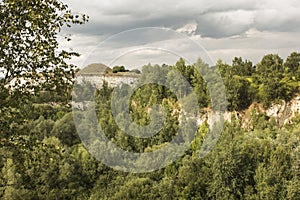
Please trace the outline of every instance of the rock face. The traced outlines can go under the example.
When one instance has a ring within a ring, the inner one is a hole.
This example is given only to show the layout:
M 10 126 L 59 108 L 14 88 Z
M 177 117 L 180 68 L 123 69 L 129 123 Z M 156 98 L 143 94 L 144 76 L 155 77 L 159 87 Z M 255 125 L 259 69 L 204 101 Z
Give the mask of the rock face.
M 264 114 L 263 113 L 270 118 L 274 118 L 276 121 L 279 127 L 281 127 L 285 125 L 286 124 L 291 123 L 291 119 L 297 115 L 295 114 L 300 114 L 300 95 L 298 95 L 290 101 L 288 102 L 282 100 L 281 104 L 273 104 L 270 108 L 266 109 L 264 109 L 261 105 L 257 104 L 253 104 L 246 110 L 238 112 L 236 111 L 230 112 L 226 111 L 223 116 L 225 121 L 231 122 L 232 118 L 233 117 L 241 120 L 243 124 L 242 123 L 243 126 L 247 125 L 250 119 L 251 112 L 254 108 L 258 113 Z M 209 124 L 212 120 L 212 114 L 210 109 L 204 109 L 204 112 L 200 114 L 198 119 L 197 120 L 197 124 L 200 125 L 204 123 L 206 120 Z
M 275 118 L 278 125 L 281 126 L 286 125 L 284 124 L 290 123 L 291 118 L 295 117 L 296 113 L 300 113 L 300 96 L 297 96 L 289 102 L 283 101 L 282 100 L 281 104 L 274 104 L 268 109 L 266 111 L 267 116 Z
M 139 75 L 135 73 L 131 72 L 126 72 L 112 73 L 112 69 L 102 64 L 97 63 L 95 64 L 91 64 L 86 67 L 80 71 L 78 72 L 77 77 L 76 79 L 79 84 L 83 82 L 84 81 L 88 82 L 94 85 L 99 89 L 101 88 L 104 81 L 107 82 L 110 87 L 114 87 L 118 86 L 122 84 L 127 84 L 131 86 L 133 86 L 135 82 L 136 82 Z
M 123 84 L 127 84 L 131 86 L 135 85 L 134 84 L 137 80 L 138 76 L 130 75 L 117 76 L 107 75 L 103 75 L 99 74 L 99 75 L 88 76 L 84 75 L 84 76 L 81 75 L 77 77 L 77 81 L 79 84 L 85 81 L 89 82 L 94 85 L 99 89 L 102 87 L 104 81 L 108 83 L 108 86 L 113 87 L 119 86 L 119 85 Z

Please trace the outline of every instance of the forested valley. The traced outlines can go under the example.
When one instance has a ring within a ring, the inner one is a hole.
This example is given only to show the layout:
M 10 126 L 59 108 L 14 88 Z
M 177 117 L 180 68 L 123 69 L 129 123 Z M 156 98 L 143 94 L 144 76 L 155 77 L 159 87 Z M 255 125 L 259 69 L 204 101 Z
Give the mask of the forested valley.
M 0 2 L 1 12 L 0 33 L 1 37 L 0 52 L 0 69 L 4 71 L 4 76 L 0 80 L 0 199 L 10 200 L 19 199 L 152 199 L 300 199 L 300 115 L 296 113 L 294 117 L 282 126 L 273 118 L 267 116 L 265 112 L 252 109 L 247 123 L 232 115 L 230 122 L 226 122 L 216 145 L 204 158 L 199 156 L 200 149 L 210 125 L 206 121 L 199 126 L 194 138 L 185 154 L 170 165 L 149 173 L 134 173 L 124 172 L 107 166 L 93 157 L 83 144 L 77 132 L 73 117 L 72 102 L 77 100 L 71 95 L 74 87 L 83 94 L 93 92 L 98 123 L 103 128 L 106 137 L 116 145 L 129 152 L 150 152 L 161 148 L 172 140 L 179 128 L 179 115 L 173 110 L 180 110 L 178 99 L 168 88 L 157 84 L 148 84 L 139 88 L 132 97 L 130 107 L 130 117 L 138 124 L 142 126 L 149 124 L 148 108 L 156 104 L 161 104 L 167 115 L 166 126 L 151 138 L 136 138 L 125 133 L 118 127 L 111 110 L 111 97 L 114 89 L 104 83 L 102 89 L 97 89 L 92 85 L 82 88 L 74 82 L 78 68 L 66 62 L 74 56 L 79 56 L 77 52 L 58 50 L 57 35 L 61 28 L 88 22 L 88 16 L 81 14 L 73 14 L 66 5 L 56 0 L 46 1 L 39 0 L 33 1 L 5 0 Z M 254 104 L 266 109 L 273 105 L 291 101 L 300 96 L 300 53 L 294 52 L 284 59 L 276 54 L 261 55 L 261 61 L 255 64 L 240 57 L 233 58 L 232 63 L 226 63 L 220 60 L 213 66 L 209 66 L 200 59 L 193 64 L 187 64 L 182 58 L 171 66 L 145 65 L 141 70 L 140 77 L 145 80 L 175 78 L 166 70 L 171 68 L 182 74 L 191 86 L 197 97 L 197 104 L 201 115 L 212 107 L 210 93 L 205 80 L 195 68 L 196 63 L 220 74 L 226 89 L 226 111 L 233 113 L 251 109 Z M 92 127 L 87 126 L 83 129 L 87 132 L 94 132 Z M 156 76 L 143 76 L 144 72 L 156 74 Z
M 122 172 L 106 166 L 90 155 L 81 142 L 77 134 L 72 115 L 70 88 L 67 93 L 43 90 L 20 103 L 11 104 L 14 100 L 8 90 L 6 95 L 1 95 L 4 101 L 10 102 L 11 106 L 4 108 L 12 110 L 1 116 L 1 197 L 5 199 L 264 199 L 297 199 L 299 195 L 300 178 L 299 169 L 300 116 L 293 117 L 292 122 L 280 127 L 274 119 L 267 117 L 265 113 L 251 112 L 251 120 L 244 127 L 239 119 L 233 118 L 231 122 L 227 122 L 216 146 L 205 158 L 199 158 L 199 149 L 209 126 L 206 122 L 200 126 L 189 150 L 176 162 L 160 170 L 148 173 L 136 174 Z M 240 58 L 235 58 L 231 65 L 218 61 L 216 68 L 221 72 L 226 89 L 228 102 L 227 111 L 239 111 L 247 108 L 254 103 L 258 103 L 266 108 L 274 103 L 278 103 L 282 100 L 288 101 L 299 94 L 299 53 L 292 53 L 285 62 L 277 55 L 266 55 L 256 67 L 249 61 L 244 61 Z M 99 123 L 104 127 L 106 136 L 119 146 L 128 151 L 144 152 L 153 150 L 170 141 L 178 129 L 177 116 L 172 114 L 172 109 L 176 108 L 176 97 L 166 88 L 153 84 L 143 86 L 133 97 L 136 103 L 131 116 L 135 121 L 142 125 L 147 124 L 147 113 L 145 108 L 158 103 L 163 105 L 165 109 L 169 110 L 167 126 L 151 139 L 137 139 L 124 133 L 117 127 L 110 110 L 110 97 L 113 89 L 105 85 L 95 93 Z M 205 82 L 193 67 L 185 64 L 184 60 L 180 59 L 172 68 L 178 70 L 190 82 L 197 94 L 200 110 L 210 106 L 210 100 Z M 163 76 L 165 67 L 146 65 L 143 70 L 151 70 L 157 72 Z M 82 88 L 83 93 L 92 86 L 88 88 Z

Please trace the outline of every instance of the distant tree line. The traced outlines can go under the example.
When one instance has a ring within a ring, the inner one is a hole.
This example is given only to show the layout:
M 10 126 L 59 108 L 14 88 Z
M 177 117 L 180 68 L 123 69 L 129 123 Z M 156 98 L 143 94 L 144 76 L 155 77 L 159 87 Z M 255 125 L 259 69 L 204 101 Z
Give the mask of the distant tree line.
M 123 66 L 114 66 L 112 70 L 113 73 L 124 72 L 135 72 L 133 73 L 140 74 L 141 73 L 140 70 L 136 69 L 130 70 L 127 69 Z

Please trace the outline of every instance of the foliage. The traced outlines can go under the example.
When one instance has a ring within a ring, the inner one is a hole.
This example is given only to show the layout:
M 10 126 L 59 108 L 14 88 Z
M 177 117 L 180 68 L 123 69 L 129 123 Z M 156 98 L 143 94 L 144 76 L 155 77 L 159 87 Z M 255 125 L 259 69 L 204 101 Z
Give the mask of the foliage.
M 71 111 L 62 104 L 43 103 L 43 104 L 32 103 L 22 107 L 29 112 L 24 117 L 28 121 L 24 124 L 16 125 L 19 136 L 15 136 L 2 141 L 0 165 L 1 169 L 0 182 L 0 196 L 4 199 L 17 199 L 21 196 L 27 199 L 151 199 L 277 199 L 296 199 L 299 195 L 299 116 L 292 120 L 293 124 L 281 128 L 265 115 L 253 110 L 248 123 L 242 127 L 241 121 L 233 117 L 231 123 L 225 123 L 225 127 L 217 145 L 207 157 L 199 159 L 199 150 L 209 126 L 206 122 L 199 128 L 189 151 L 181 158 L 171 165 L 155 172 L 144 174 L 134 174 L 119 172 L 105 166 L 93 158 L 82 145 L 76 133 Z M 162 104 L 167 114 L 167 126 L 154 136 L 148 139 L 139 139 L 127 135 L 121 131 L 115 122 L 110 109 L 110 100 L 113 89 L 104 83 L 102 89 L 96 91 L 96 112 L 107 137 L 125 150 L 139 152 L 148 152 L 160 148 L 172 139 L 178 128 L 178 116 L 172 114 L 174 110 L 180 109 L 177 99 L 168 88 L 155 84 L 144 85 L 135 92 L 131 99 L 131 116 L 133 120 L 141 125 L 146 125 L 149 121 L 147 109 L 155 104 Z M 249 102 L 244 107 L 254 98 L 245 90 L 251 90 L 251 82 L 238 75 L 234 75 L 229 83 L 224 75 L 224 81 L 228 86 L 229 102 Z M 172 68 L 181 70 L 194 88 L 202 89 L 203 93 L 207 90 L 203 80 L 198 81 L 193 77 L 200 77 L 195 72 L 192 66 L 188 66 L 189 70 L 185 69 L 185 65 L 182 61 Z M 152 71 L 166 77 L 172 77 L 166 66 L 162 67 L 147 65 L 142 70 Z M 231 109 L 242 108 L 242 104 L 232 104 Z M 223 64 L 225 74 L 229 72 L 230 66 Z M 40 102 L 45 97 L 37 96 L 35 101 Z M 158 77 L 146 76 L 149 81 Z M 90 94 L 96 88 L 88 88 Z M 85 131 L 93 131 L 88 126 Z M 11 146 L 16 150 L 11 152 Z M 257 95 L 254 91 L 251 95 Z
M 130 70 L 126 70 L 124 66 L 115 66 L 114 68 L 113 66 L 112 72 L 115 73 L 122 72 L 126 72 Z
M 70 106 L 70 101 L 74 66 L 67 65 L 65 60 L 77 53 L 57 50 L 57 39 L 60 29 L 73 23 L 83 23 L 87 19 L 85 15 L 72 14 L 65 5 L 55 0 L 41 1 L 2 0 L 0 4 L 0 32 L 1 37 L 0 52 L 0 68 L 5 70 L 5 76 L 0 83 L 0 199 L 7 199 L 299 199 L 300 173 L 300 119 L 297 115 L 288 126 L 278 127 L 276 122 L 262 113 L 252 110 L 249 121 L 245 123 L 232 117 L 231 122 L 227 122 L 216 146 L 205 158 L 199 158 L 199 149 L 209 129 L 207 121 L 200 126 L 188 151 L 174 163 L 162 169 L 146 174 L 133 174 L 117 171 L 102 164 L 90 155 L 78 138 Z M 281 100 L 289 100 L 299 92 L 299 53 L 292 53 L 285 61 L 277 55 L 266 55 L 256 67 L 249 61 L 236 57 L 231 65 L 218 61 L 215 68 L 209 70 L 219 70 L 227 89 L 228 111 L 245 110 L 254 102 L 259 102 L 267 106 Z M 96 100 L 96 111 L 98 120 L 108 139 L 127 151 L 140 152 L 149 152 L 160 148 L 172 140 L 178 131 L 181 105 L 174 93 L 167 87 L 157 84 L 146 84 L 134 92 L 130 104 L 130 116 L 134 122 L 142 126 L 149 124 L 151 114 L 150 109 L 153 105 L 160 104 L 166 113 L 166 123 L 159 133 L 150 138 L 140 139 L 127 135 L 118 127 L 111 110 L 111 97 L 113 90 L 104 82 L 102 88 L 95 93 L 92 85 L 82 88 L 78 85 L 73 86 L 87 98 L 73 100 L 78 102 L 90 101 L 93 96 Z M 175 72 L 179 72 L 192 87 L 198 97 L 198 106 L 203 111 L 208 110 L 211 105 L 207 84 L 194 65 L 187 65 L 182 58 L 173 66 L 145 65 L 142 72 L 151 72 L 151 77 L 141 73 L 141 78 L 147 81 L 179 83 Z M 179 84 L 174 87 L 181 97 L 185 98 L 188 109 L 194 110 L 184 84 Z M 17 80 L 31 79 L 28 83 L 11 88 L 7 86 Z M 89 127 L 87 122 L 82 128 L 87 132 L 94 132 L 93 127 Z M 127 71 L 120 66 L 114 71 Z M 199 59 L 196 64 L 206 65 Z M 218 85 L 212 89 L 218 90 Z

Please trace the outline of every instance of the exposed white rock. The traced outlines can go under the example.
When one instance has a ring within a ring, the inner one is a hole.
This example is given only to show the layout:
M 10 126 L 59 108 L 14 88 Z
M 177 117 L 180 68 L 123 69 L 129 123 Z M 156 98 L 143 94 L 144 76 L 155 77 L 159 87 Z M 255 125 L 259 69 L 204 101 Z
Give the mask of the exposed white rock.
M 275 118 L 276 121 L 279 126 L 282 126 L 286 124 L 291 123 L 291 119 L 297 115 L 298 114 L 300 114 L 300 96 L 294 97 L 291 101 L 287 102 L 283 100 L 280 104 L 274 104 L 269 108 L 265 110 L 260 106 L 258 104 L 254 104 L 247 110 L 239 112 L 235 111 L 231 112 L 225 112 L 223 116 L 225 121 L 231 122 L 232 120 L 232 114 L 235 118 L 243 120 L 242 121 L 242 126 L 244 126 L 248 124 L 251 110 L 254 108 L 256 109 L 258 113 L 264 113 L 269 117 Z M 197 124 L 200 125 L 204 123 L 206 121 L 210 124 L 212 121 L 212 115 L 210 110 L 206 108 L 205 112 L 200 114 L 197 120 Z
M 281 103 L 282 104 L 273 104 L 270 108 L 265 111 L 267 116 L 272 117 L 274 117 L 279 126 L 282 126 L 290 122 L 291 119 L 296 116 L 297 113 L 300 113 L 300 96 L 294 97 L 291 101 L 287 102 L 283 100 Z
M 96 86 L 99 90 L 102 86 L 104 81 L 108 83 L 108 86 L 113 87 L 119 86 L 119 85 L 123 84 L 127 84 L 131 86 L 133 86 L 135 82 L 136 82 L 138 77 L 136 76 L 131 76 L 127 75 L 121 76 L 101 75 L 93 75 L 89 76 L 78 76 L 77 79 L 76 79 L 79 84 L 83 82 L 84 81 L 91 83 L 91 84 Z

